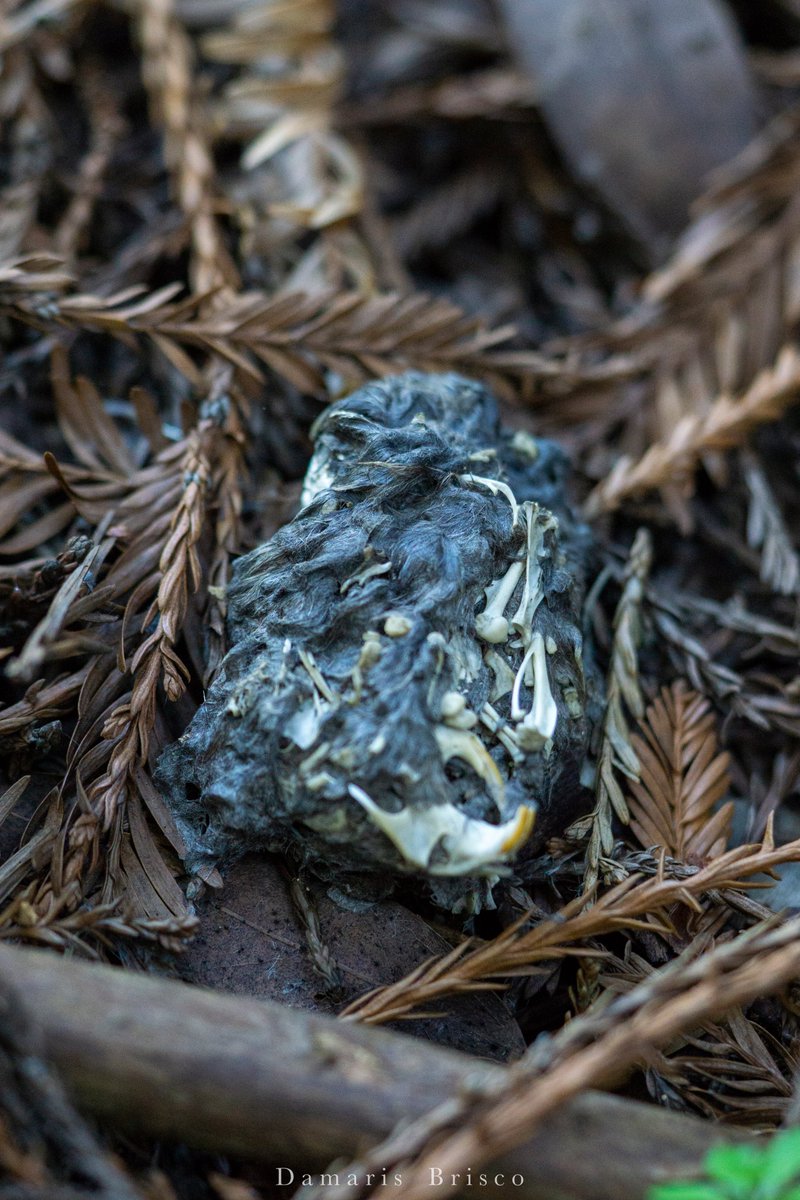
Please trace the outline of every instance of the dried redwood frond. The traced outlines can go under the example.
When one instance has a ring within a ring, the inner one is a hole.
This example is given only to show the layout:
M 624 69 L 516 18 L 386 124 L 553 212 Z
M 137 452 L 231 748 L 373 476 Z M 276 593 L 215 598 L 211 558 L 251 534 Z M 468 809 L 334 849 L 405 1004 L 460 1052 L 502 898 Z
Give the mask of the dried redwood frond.
M 193 82 L 194 54 L 192 43 L 176 14 L 171 0 L 146 0 L 139 8 L 139 32 L 142 45 L 142 73 L 149 98 L 153 123 L 163 128 L 164 150 L 178 204 L 189 222 L 192 248 L 190 275 L 194 287 L 201 293 L 225 285 L 238 286 L 238 272 L 226 249 L 216 217 L 217 199 L 214 161 L 207 142 L 202 112 L 194 94 Z
M 761 554 L 759 577 L 779 594 L 790 595 L 800 590 L 800 556 L 795 549 L 790 531 L 766 473 L 757 455 L 745 449 L 740 456 L 745 483 L 749 494 L 747 521 L 747 543 Z
M 499 979 L 530 974 L 537 963 L 569 955 L 597 955 L 597 950 L 583 948 L 587 941 L 621 930 L 646 929 L 652 932 L 668 932 L 663 911 L 677 904 L 702 913 L 700 898 L 711 892 L 748 889 L 751 878 L 788 861 L 800 861 L 800 839 L 777 848 L 767 839 L 762 845 L 739 846 L 712 859 L 703 867 L 686 867 L 669 876 L 662 862 L 659 873 L 649 879 L 631 875 L 591 903 L 584 895 L 532 928 L 526 926 L 535 916 L 527 913 L 492 940 L 477 946 L 467 940 L 444 958 L 429 960 L 395 983 L 367 993 L 350 1004 L 342 1015 L 369 1023 L 383 1023 L 408 1015 L 415 1007 L 440 1001 L 443 997 L 477 989 L 497 987 Z
M 623 995 L 594 1008 L 567 1024 L 549 1040 L 537 1040 L 520 1062 L 507 1071 L 503 1084 L 489 1083 L 468 1097 L 442 1107 L 425 1121 L 403 1131 L 404 1195 L 411 1200 L 422 1200 L 430 1192 L 431 1166 L 446 1173 L 474 1170 L 528 1139 L 546 1114 L 585 1088 L 610 1085 L 624 1079 L 631 1069 L 678 1036 L 722 1014 L 780 989 L 795 976 L 800 966 L 799 921 L 778 925 L 769 921 L 694 958 L 680 956 Z M 372 1150 L 381 1165 L 396 1166 L 391 1139 Z M 377 1189 L 365 1193 L 373 1200 L 381 1195 Z
M 626 567 L 623 591 L 614 616 L 614 638 L 608 674 L 606 708 L 603 721 L 603 736 L 595 783 L 596 805 L 588 820 L 589 834 L 583 890 L 590 893 L 594 891 L 599 877 L 601 856 L 610 854 L 613 848 L 612 818 L 614 814 L 626 825 L 630 818 L 624 795 L 617 777 L 619 773 L 634 781 L 638 778 L 639 766 L 626 719 L 626 710 L 639 719 L 645 709 L 638 676 L 638 651 L 642 632 L 641 607 L 644 585 L 652 562 L 652 542 L 648 531 L 643 528 L 637 532 Z M 571 827 L 570 834 L 581 833 L 588 823 L 584 819 Z
M 215 132 L 242 144 L 242 175 L 237 189 L 251 211 L 243 252 L 267 258 L 285 288 L 300 278 L 313 289 L 341 285 L 345 277 L 366 293 L 375 290 L 376 254 L 362 238 L 356 223 L 364 204 L 365 181 L 361 155 L 352 143 L 333 128 L 333 111 L 345 83 L 345 57 L 334 28 L 338 9 L 328 0 L 308 0 L 292 5 L 279 0 L 264 0 L 257 6 L 236 4 L 206 11 L 205 28 L 198 39 L 201 56 L 223 67 L 227 77 L 210 104 Z
M 653 1099 L 690 1112 L 695 1111 L 719 1122 L 768 1132 L 784 1120 L 792 1094 L 791 1080 L 795 1070 L 796 1051 L 762 1023 L 757 1006 L 751 1014 L 740 1008 L 683 1033 L 663 1053 L 649 1057 L 644 1067 L 648 1092 Z M 622 958 L 610 954 L 599 966 L 599 986 L 613 996 L 629 995 L 633 990 L 658 980 L 658 969 L 629 945 Z M 701 958 L 728 941 L 729 934 L 719 939 L 703 930 L 686 947 L 682 956 L 685 962 Z M 763 910 L 766 920 L 775 923 L 767 910 Z
M 33 295 L 40 293 L 65 291 L 73 282 L 73 277 L 65 268 L 62 258 L 49 254 L 41 254 L 16 257 L 0 261 L 0 298 L 4 304 L 14 296 Z
M 0 311 L 45 329 L 66 328 L 107 333 L 130 345 L 136 336 L 150 338 L 172 364 L 192 382 L 199 385 L 202 376 L 184 346 L 212 354 L 260 381 L 262 363 L 302 392 L 327 398 L 326 371 L 337 372 L 344 387 L 354 388 L 370 378 L 411 368 L 435 372 L 453 370 L 480 377 L 508 393 L 523 385 L 545 386 L 549 380 L 563 388 L 574 382 L 570 366 L 535 350 L 507 350 L 506 345 L 515 333 L 513 325 L 493 327 L 448 300 L 423 293 L 364 295 L 358 291 L 290 292 L 276 295 L 257 290 L 223 295 L 211 306 L 208 292 L 173 301 L 180 286 L 171 285 L 145 295 L 138 288 L 107 297 L 74 293 L 47 300 L 33 289 L 0 293 Z M 582 378 L 595 384 L 609 381 L 627 366 L 610 360 L 582 370 Z
M 121 589 L 134 586 L 126 607 L 121 649 L 125 653 L 125 625 L 139 626 L 138 642 L 127 665 L 132 678 L 130 693 L 122 698 L 103 723 L 103 738 L 113 745 L 106 769 L 89 790 L 91 805 L 105 828 L 109 828 L 116 813 L 124 807 L 136 768 L 147 759 L 151 731 L 155 725 L 159 684 L 170 702 L 183 695 L 190 673 L 175 649 L 187 610 L 190 592 L 197 591 L 202 575 L 197 545 L 206 517 L 211 469 L 209 459 L 218 431 L 210 422 L 200 423 L 178 447 L 170 447 L 157 458 L 159 488 L 155 491 L 146 471 L 140 472 L 141 485 L 132 491 L 119 516 L 137 521 L 136 532 L 108 574 L 108 581 Z
M 772 366 L 761 371 L 747 390 L 739 396 L 721 394 L 704 415 L 688 415 L 679 420 L 666 440 L 653 443 L 636 462 L 628 456 L 620 457 L 610 472 L 587 498 L 586 511 L 590 517 L 619 508 L 626 500 L 653 489 L 680 483 L 689 490 L 693 473 L 704 454 L 740 446 L 759 425 L 779 419 L 800 397 L 800 354 L 793 344 L 787 343 Z
M 632 740 L 640 765 L 639 781 L 631 781 L 629 803 L 632 830 L 645 848 L 662 847 L 670 856 L 685 862 L 697 864 L 722 854 L 727 846 L 733 809 L 730 801 L 714 813 L 714 808 L 729 789 L 728 752 L 719 753 L 714 716 L 706 699 L 681 681 L 675 681 L 669 688 L 665 687 L 646 713 L 641 730 Z
M 779 114 L 739 156 L 717 173 L 712 187 L 693 205 L 696 216 L 681 237 L 667 263 L 643 281 L 640 301 L 621 319 L 597 334 L 564 338 L 546 348 L 563 355 L 577 377 L 598 359 L 628 363 L 628 373 L 639 381 L 638 397 L 633 400 L 625 438 L 632 458 L 642 455 L 650 444 L 667 440 L 671 430 L 688 419 L 702 420 L 719 396 L 743 393 L 771 363 L 794 333 L 798 315 L 797 261 L 800 250 L 800 213 L 796 185 L 800 145 L 800 105 Z M 591 383 L 578 381 L 570 407 L 579 421 L 592 410 Z M 619 420 L 619 392 L 606 395 L 606 422 Z M 622 371 L 617 371 L 616 384 L 624 384 Z M 554 419 L 562 420 L 560 405 Z
M 62 945 L 91 936 L 151 936 L 139 918 L 155 921 L 152 933 L 163 945 L 192 931 L 185 901 L 140 809 L 139 796 L 170 843 L 176 841 L 160 820 L 160 800 L 146 774 L 147 756 L 160 712 L 183 693 L 189 673 L 184 661 L 203 666 L 195 628 L 184 628 L 196 592 L 209 565 L 199 542 L 213 504 L 219 534 L 231 554 L 233 487 L 240 457 L 235 432 L 223 421 L 200 418 L 182 441 L 164 446 L 142 466 L 107 412 L 96 388 L 89 381 L 72 381 L 65 354 L 54 353 L 52 379 L 62 436 L 82 466 L 60 465 L 50 454 L 42 461 L 9 438 L 0 444 L 9 475 L 29 480 L 28 493 L 40 500 L 59 487 L 68 496 L 67 508 L 97 528 L 94 548 L 87 537 L 84 559 L 44 594 L 40 620 L 7 671 L 30 679 L 50 661 L 80 655 L 84 660 L 72 676 L 46 685 L 43 679 L 32 685 L 23 700 L 0 715 L 0 736 L 18 739 L 48 715 L 59 716 L 77 705 L 77 724 L 69 746 L 62 794 L 51 804 L 35 855 L 16 860 L 15 876 L 0 885 L 0 901 L 25 895 L 22 918 L 13 905 L 5 908 L 0 937 L 17 936 Z M 128 906 L 110 918 L 103 905 L 124 895 Z M 107 875 L 100 892 L 93 891 L 100 862 Z M 100 586 L 82 587 L 93 570 Z M 224 504 L 217 495 L 223 486 L 232 494 Z M 91 917 L 78 922 L 78 905 Z

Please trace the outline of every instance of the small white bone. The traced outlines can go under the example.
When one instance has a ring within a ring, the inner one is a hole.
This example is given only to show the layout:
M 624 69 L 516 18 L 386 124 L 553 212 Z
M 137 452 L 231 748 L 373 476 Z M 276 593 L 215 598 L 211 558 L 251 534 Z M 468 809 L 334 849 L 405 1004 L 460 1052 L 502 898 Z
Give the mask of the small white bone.
M 515 678 L 515 674 L 508 662 L 495 650 L 487 647 L 484 653 L 484 662 L 494 674 L 494 683 L 488 700 L 493 703 L 502 698 L 512 690 Z
M 467 730 L 474 727 L 478 720 L 477 715 L 467 706 L 465 697 L 459 692 L 451 691 L 444 694 L 441 703 L 441 719 L 449 728 Z
M 541 582 L 542 569 L 540 560 L 544 555 L 545 549 L 544 544 L 546 531 L 558 528 L 557 519 L 550 512 L 541 523 L 538 516 L 543 510 L 534 502 L 524 502 L 523 507 L 528 532 L 524 590 L 519 606 L 511 621 L 511 625 L 521 634 L 526 645 L 528 644 L 533 617 L 543 597 Z
M 475 624 L 477 636 L 487 643 L 497 644 L 507 641 L 509 630 L 509 623 L 503 613 L 513 594 L 522 573 L 523 567 L 522 561 L 516 561 L 509 567 L 504 576 L 492 583 L 485 591 L 487 603 L 484 611 L 476 616 Z
M 345 595 L 353 586 L 362 586 L 372 578 L 388 573 L 392 568 L 391 560 L 383 563 L 376 563 L 366 566 L 343 582 L 340 587 L 340 594 Z
M 527 750 L 540 750 L 553 735 L 557 722 L 558 710 L 550 688 L 547 666 L 547 659 L 545 643 L 541 633 L 537 631 L 534 635 L 530 652 L 533 656 L 534 692 L 532 707 L 515 730 L 520 745 Z
M 351 678 L 353 686 L 353 698 L 352 703 L 358 703 L 361 697 L 364 679 L 364 672 L 378 661 L 382 652 L 380 636 L 376 631 L 369 630 L 364 633 L 362 640 L 362 645 L 358 659 L 351 671 Z
M 412 629 L 412 622 L 408 617 L 401 613 L 390 613 L 386 618 L 384 625 L 384 631 L 386 635 L 393 638 L 397 638 L 405 636 Z
M 458 477 L 461 482 L 466 484 L 473 483 L 485 487 L 494 495 L 501 494 L 508 500 L 512 510 L 512 525 L 516 526 L 518 522 L 519 505 L 510 487 L 501 481 L 472 474 L 463 474 Z
M 515 731 L 506 726 L 504 720 L 490 703 L 485 703 L 481 711 L 480 716 L 481 722 L 504 746 L 512 760 L 518 763 L 524 761 L 525 755 L 520 749 L 516 740 Z
M 341 698 L 328 684 L 318 667 L 312 653 L 302 648 L 298 648 L 298 655 L 302 664 L 309 675 L 317 690 L 329 704 L 336 706 L 340 703 Z
M 441 756 L 445 763 L 453 758 L 458 758 L 470 766 L 485 783 L 500 812 L 505 809 L 505 794 L 504 781 L 494 761 L 479 738 L 474 734 L 464 729 L 453 729 L 444 725 L 437 725 L 434 731 Z

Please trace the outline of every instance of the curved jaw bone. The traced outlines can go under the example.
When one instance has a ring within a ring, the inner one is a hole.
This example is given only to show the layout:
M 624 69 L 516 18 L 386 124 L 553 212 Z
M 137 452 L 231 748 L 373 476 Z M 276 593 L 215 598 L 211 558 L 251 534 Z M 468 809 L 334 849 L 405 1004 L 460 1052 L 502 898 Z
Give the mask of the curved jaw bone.
M 524 843 L 532 831 L 535 820 L 535 809 L 521 805 L 513 818 L 500 825 L 494 825 L 468 816 L 449 803 L 416 810 L 404 809 L 397 814 L 381 809 L 358 785 L 350 784 L 348 792 L 367 812 L 373 821 L 393 843 L 411 866 L 441 876 L 484 875 L 493 874 L 492 868 L 511 857 Z M 430 863 L 432 853 L 439 843 L 447 856 L 444 862 Z

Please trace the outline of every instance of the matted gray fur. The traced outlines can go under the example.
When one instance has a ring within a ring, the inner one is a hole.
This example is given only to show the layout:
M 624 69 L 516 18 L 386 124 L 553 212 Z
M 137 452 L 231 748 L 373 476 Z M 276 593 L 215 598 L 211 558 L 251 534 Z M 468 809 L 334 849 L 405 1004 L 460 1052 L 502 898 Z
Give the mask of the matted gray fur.
M 495 400 L 483 386 L 460 377 L 410 373 L 371 384 L 326 409 L 314 429 L 315 445 L 299 514 L 264 545 L 237 561 L 228 595 L 230 650 L 205 701 L 185 734 L 163 757 L 158 772 L 188 841 L 190 869 L 249 848 L 288 850 L 342 891 L 388 887 L 401 874 L 424 879 L 435 901 L 452 908 L 487 900 L 494 882 L 572 820 L 582 797 L 579 778 L 590 732 L 580 624 L 591 535 L 571 514 L 563 491 L 568 460 L 554 444 L 501 430 Z

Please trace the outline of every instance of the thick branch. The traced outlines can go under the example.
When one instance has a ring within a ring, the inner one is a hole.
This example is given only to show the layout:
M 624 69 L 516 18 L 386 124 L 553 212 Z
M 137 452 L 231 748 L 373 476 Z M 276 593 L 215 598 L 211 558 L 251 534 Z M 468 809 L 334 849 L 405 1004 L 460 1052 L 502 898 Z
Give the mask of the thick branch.
M 505 1070 L 416 1039 L 294 1010 L 275 1004 L 235 997 L 121 970 L 59 959 L 37 951 L 3 948 L 0 952 L 0 974 L 20 992 L 38 1022 L 44 1051 L 84 1109 L 121 1127 L 207 1149 L 318 1172 L 336 1157 L 356 1155 L 391 1131 L 399 1121 L 417 1118 L 460 1091 Z M 641 1197 L 652 1181 L 693 1171 L 721 1132 L 714 1125 L 594 1092 L 586 1094 L 543 1122 L 535 1138 L 497 1163 L 496 1170 L 524 1175 L 525 1184 L 513 1190 L 523 1200 L 612 1200 L 616 1196 Z

